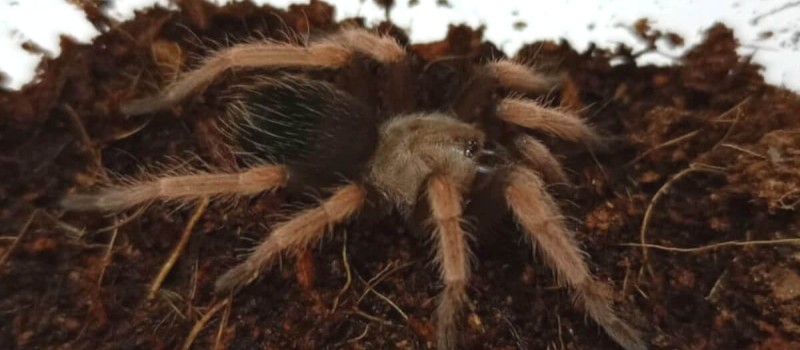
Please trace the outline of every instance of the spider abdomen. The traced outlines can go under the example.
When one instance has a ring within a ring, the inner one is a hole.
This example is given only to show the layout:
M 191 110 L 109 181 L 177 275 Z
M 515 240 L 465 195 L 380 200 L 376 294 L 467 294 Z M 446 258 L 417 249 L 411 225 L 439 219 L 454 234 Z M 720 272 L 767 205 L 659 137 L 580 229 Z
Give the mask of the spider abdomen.
M 261 80 L 253 84 L 240 87 L 224 124 L 227 132 L 242 151 L 257 158 L 273 164 L 285 164 L 289 170 L 291 182 L 311 186 L 329 185 L 344 179 L 353 179 L 362 173 L 377 143 L 378 133 L 378 120 L 358 101 L 328 83 L 289 76 Z

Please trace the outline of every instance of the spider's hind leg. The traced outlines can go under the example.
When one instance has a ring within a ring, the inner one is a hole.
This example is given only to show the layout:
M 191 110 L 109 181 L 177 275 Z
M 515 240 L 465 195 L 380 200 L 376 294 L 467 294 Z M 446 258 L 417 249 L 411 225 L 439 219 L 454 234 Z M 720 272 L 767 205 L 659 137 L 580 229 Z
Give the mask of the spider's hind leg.
M 627 350 L 646 350 L 647 346 L 639 332 L 617 316 L 613 309 L 613 302 L 608 294 L 607 287 L 592 276 L 583 258 L 583 254 L 569 232 L 558 208 L 552 198 L 545 190 L 544 183 L 534 171 L 520 167 L 511 168 L 507 178 L 508 184 L 504 193 L 508 204 L 516 220 L 542 253 L 546 262 L 557 274 L 559 280 L 571 286 L 576 292 L 576 303 L 584 309 L 606 332 L 610 337 Z
M 142 181 L 131 181 L 127 184 L 122 184 L 110 186 L 92 194 L 70 194 L 61 201 L 61 206 L 69 210 L 92 211 L 119 211 L 156 200 L 171 201 L 186 201 L 206 197 L 233 196 L 243 196 L 250 195 L 284 186 L 287 180 L 287 170 L 282 166 L 265 165 L 253 167 L 238 173 L 198 173 L 175 176 L 168 176 Z
M 221 74 L 231 69 L 244 68 L 253 68 L 288 67 L 315 69 L 340 68 L 348 64 L 354 51 L 365 54 L 381 62 L 396 62 L 404 57 L 405 51 L 391 38 L 372 34 L 360 29 L 346 29 L 323 40 L 317 41 L 306 47 L 274 42 L 260 42 L 240 44 L 212 53 L 194 70 L 184 73 L 174 82 L 157 95 L 134 100 L 123 106 L 120 111 L 128 115 L 139 115 L 154 112 L 169 107 L 209 84 Z

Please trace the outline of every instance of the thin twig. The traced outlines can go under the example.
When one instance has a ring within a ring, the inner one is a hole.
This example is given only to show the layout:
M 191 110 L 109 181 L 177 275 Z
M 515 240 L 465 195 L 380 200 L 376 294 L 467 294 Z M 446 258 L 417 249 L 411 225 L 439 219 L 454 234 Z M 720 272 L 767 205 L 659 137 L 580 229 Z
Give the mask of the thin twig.
M 797 205 L 800 204 L 800 199 L 798 199 L 793 202 L 787 204 L 785 201 L 786 199 L 795 195 L 796 194 L 800 193 L 800 190 L 792 190 L 785 193 L 778 199 L 778 203 L 779 203 L 781 208 L 787 210 L 794 210 Z
M 765 156 L 755 152 L 733 144 L 727 143 L 722 143 L 718 146 L 723 147 L 730 148 L 741 152 L 744 153 L 766 160 L 769 158 Z
M 358 305 L 365 295 L 371 292 L 383 300 L 399 313 L 404 320 L 408 320 L 407 314 L 388 297 L 373 288 L 390 275 L 400 270 L 413 264 L 414 263 L 407 263 L 396 267 L 387 271 L 387 268 L 393 264 L 390 263 L 381 272 L 370 280 L 370 282 L 364 281 L 362 277 L 357 274 L 357 276 L 366 286 L 365 290 L 355 305 Z
M 198 277 L 199 269 L 198 260 L 196 259 L 193 264 L 193 268 L 194 270 L 191 276 L 189 292 L 186 298 L 186 309 L 188 314 L 192 313 L 193 307 L 193 303 L 194 303 L 197 290 Z
M 181 295 L 177 293 L 177 292 L 165 289 L 160 291 L 159 296 L 167 306 L 171 309 L 173 313 L 177 315 L 182 319 L 187 319 L 187 317 L 192 317 L 192 310 L 188 310 L 183 314 L 177 304 L 184 299 Z
M 92 140 L 87 131 L 81 118 L 75 110 L 69 105 L 69 104 L 65 104 L 61 107 L 69 117 L 77 132 L 81 141 L 82 149 L 92 160 L 93 170 L 93 174 L 101 177 L 102 178 L 107 178 L 107 175 L 102 165 L 102 157 L 101 152 L 98 151 L 96 143 Z
M 345 284 L 339 292 L 334 300 L 333 305 L 328 314 L 333 314 L 336 310 L 338 306 L 340 299 L 343 295 L 349 288 L 352 282 L 352 275 L 348 257 L 347 252 L 347 233 L 346 230 L 343 234 L 342 257 L 343 264 L 345 268 L 346 278 Z
M 564 344 L 562 326 L 560 317 L 558 313 L 556 313 L 557 322 L 558 328 L 558 335 L 560 347 L 560 349 L 565 349 L 565 345 Z
M 355 302 L 355 305 L 359 305 L 363 299 L 369 292 L 373 283 L 379 283 L 378 279 L 384 274 L 391 269 L 394 264 L 393 261 L 389 263 L 379 272 L 368 281 L 364 283 L 368 286 Z M 364 281 L 357 272 L 357 275 L 362 282 Z
M 94 156 L 94 143 L 88 133 L 80 117 L 74 109 L 68 104 L 64 104 L 62 107 L 70 119 L 77 132 L 82 144 L 82 147 L 87 151 L 92 153 L 92 156 Z
M 153 281 L 149 289 L 147 300 L 151 301 L 155 298 L 156 294 L 167 275 L 176 262 L 188 243 L 192 231 L 194 227 L 204 213 L 208 206 L 209 202 L 208 197 L 204 197 L 201 201 L 197 208 L 185 227 L 180 240 L 170 256 L 163 266 L 159 273 Z
M 105 272 L 107 268 L 111 261 L 113 253 L 113 248 L 115 244 L 119 229 L 114 229 L 104 257 L 102 262 L 102 266 L 100 271 L 98 280 L 97 284 L 98 288 L 101 287 Z
M 368 314 L 364 312 L 356 307 L 353 307 L 351 311 L 351 312 L 368 320 L 376 322 L 385 325 L 393 325 L 390 321 L 383 319 L 379 317 Z
M 174 322 L 177 317 L 176 313 L 171 312 L 166 314 L 164 318 L 159 321 L 154 328 L 152 332 L 153 334 L 157 335 L 160 329 L 170 318 L 171 316 L 172 320 L 170 322 L 170 327 Z
M 0 259 L 0 269 L 1 271 L 3 266 L 10 257 L 13 252 L 19 244 L 24 236 L 28 231 L 34 219 L 37 215 L 39 213 L 39 209 L 35 209 L 31 214 L 10 245 Z
M 526 343 L 521 337 L 518 331 L 514 325 L 508 317 L 505 312 L 500 311 L 500 314 L 503 320 L 505 321 L 509 328 L 509 330 L 514 339 L 518 349 L 522 350 L 526 349 Z
M 775 245 L 800 245 L 800 238 L 793 238 L 791 239 L 761 240 L 749 241 L 729 241 L 696 247 L 687 248 L 675 247 L 671 247 L 654 244 L 628 243 L 619 244 L 622 246 L 636 246 L 672 252 L 687 253 L 696 253 L 731 246 L 745 246 L 768 245 L 766 246 Z
M 113 225 L 101 228 L 95 231 L 95 234 L 102 233 L 115 230 L 124 226 L 131 222 L 140 216 L 149 208 L 150 204 L 145 204 L 147 205 L 143 205 L 139 208 L 132 214 L 123 218 L 122 220 L 117 220 Z
M 390 263 L 380 272 L 368 281 L 365 282 L 360 275 L 356 274 L 359 279 L 366 284 L 366 288 L 360 297 L 355 301 L 357 306 L 369 292 L 374 291 L 374 287 L 383 281 L 384 279 L 400 270 L 401 270 L 414 264 L 412 263 L 408 263 L 400 265 L 390 269 L 393 264 L 394 263 Z
M 712 151 L 718 147 L 724 142 L 725 142 L 732 133 L 742 116 L 741 107 L 751 99 L 750 95 L 742 100 L 734 106 L 728 110 L 724 112 L 713 120 L 717 122 L 726 120 L 722 119 L 734 111 L 738 112 L 737 113 L 730 126 L 720 140 L 712 147 Z
M 712 301 L 712 299 L 714 299 L 716 294 L 718 290 L 722 284 L 724 279 L 726 278 L 728 273 L 728 269 L 727 269 L 722 272 L 713 285 L 709 292 L 704 298 L 704 300 L 708 301 Z
M 361 335 L 357 336 L 357 337 L 347 340 L 346 344 L 347 343 L 351 343 L 356 342 L 362 339 L 367 335 L 369 328 L 369 324 L 368 324 L 364 326 L 366 327 L 365 328 Z
M 192 344 L 199 334 L 210 320 L 214 317 L 213 316 L 229 303 L 230 299 L 228 298 L 221 301 L 217 301 L 209 310 L 209 311 L 200 318 L 193 327 L 187 336 L 181 348 L 183 350 L 188 350 L 191 348 Z
M 626 166 L 636 163 L 648 155 L 658 150 L 681 142 L 692 138 L 698 134 L 701 130 L 698 129 L 665 142 L 655 146 L 642 153 L 626 164 Z
M 649 245 L 646 240 L 647 229 L 655 206 L 659 201 L 669 190 L 674 183 L 678 180 L 693 172 L 708 172 L 723 173 L 725 169 L 704 164 L 698 163 L 691 163 L 689 167 L 676 174 L 663 184 L 652 198 L 646 210 L 640 229 L 640 245 L 642 252 L 642 258 L 644 265 L 652 275 L 652 270 L 649 261 L 648 249 Z M 732 147 L 728 144 L 724 143 L 731 134 L 734 127 L 741 116 L 739 112 L 741 107 L 749 101 L 750 97 L 748 96 L 732 107 L 714 119 L 718 121 L 735 111 L 737 114 L 732 124 L 720 140 L 712 147 L 712 151 L 718 146 L 723 145 L 726 147 Z
M 225 347 L 221 346 L 223 336 L 228 323 L 231 310 L 231 303 L 232 295 L 228 294 L 230 295 L 226 298 L 227 302 L 218 331 L 213 349 L 216 350 L 221 350 Z
M 373 289 L 370 290 L 377 296 L 382 299 L 400 314 L 400 315 L 404 320 L 408 320 L 408 317 L 406 313 L 389 298 L 383 294 Z
M 58 227 L 66 231 L 68 236 L 73 239 L 78 240 L 84 236 L 86 232 L 86 228 L 79 228 L 69 224 L 61 220 L 57 217 L 51 214 L 46 211 L 42 211 L 39 213 L 47 219 L 51 221 Z
M 640 230 L 640 246 L 642 250 L 642 259 L 645 265 L 650 269 L 649 260 L 647 238 L 647 229 L 653 214 L 653 210 L 662 197 L 666 194 L 673 185 L 676 182 L 687 175 L 696 172 L 721 172 L 717 168 L 697 163 L 692 163 L 689 167 L 676 174 L 663 184 L 655 194 L 648 205 L 644 215 Z

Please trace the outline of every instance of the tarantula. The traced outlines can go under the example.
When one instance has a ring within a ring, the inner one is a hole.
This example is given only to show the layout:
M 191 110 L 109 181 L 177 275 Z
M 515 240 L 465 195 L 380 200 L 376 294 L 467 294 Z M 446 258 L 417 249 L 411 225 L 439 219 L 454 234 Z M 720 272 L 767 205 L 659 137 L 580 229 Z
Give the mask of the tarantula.
M 472 79 L 464 84 L 446 111 L 415 111 L 415 75 L 427 74 L 420 63 L 392 37 L 376 35 L 361 29 L 345 29 L 304 46 L 267 42 L 240 44 L 215 52 L 156 96 L 136 100 L 122 107 L 122 112 L 130 115 L 145 114 L 169 107 L 206 87 L 226 71 L 257 68 L 290 69 L 296 74 L 273 74 L 233 88 L 227 116 L 221 119 L 221 130 L 238 150 L 260 161 L 234 173 L 197 172 L 110 185 L 94 193 L 68 195 L 62 205 L 71 210 L 116 211 L 153 201 L 185 201 L 207 197 L 248 196 L 280 188 L 304 194 L 331 187 L 328 198 L 275 227 L 272 233 L 242 262 L 217 279 L 215 292 L 226 293 L 244 288 L 275 263 L 282 253 L 308 248 L 334 226 L 352 219 L 365 206 L 385 208 L 413 220 L 424 212 L 435 238 L 436 259 L 444 286 L 436 311 L 438 349 L 456 348 L 460 313 L 467 299 L 466 290 L 470 276 L 470 252 L 464 218 L 479 212 L 478 208 L 498 201 L 508 209 L 527 237 L 531 239 L 562 282 L 575 289 L 575 301 L 621 346 L 629 350 L 647 349 L 640 333 L 616 315 L 604 284 L 593 277 L 546 184 L 566 181 L 560 165 L 545 145 L 529 134 L 538 132 L 571 141 L 593 141 L 597 137 L 593 129 L 576 116 L 560 110 L 546 108 L 531 99 L 504 96 L 511 93 L 539 93 L 553 87 L 553 79 L 522 64 L 503 59 L 472 67 Z M 337 84 L 308 78 L 302 73 L 328 69 L 346 76 L 348 69 L 363 69 L 370 63 L 378 82 L 359 81 Z M 357 97 L 375 93 L 363 83 L 393 92 L 377 96 L 381 106 L 371 106 Z

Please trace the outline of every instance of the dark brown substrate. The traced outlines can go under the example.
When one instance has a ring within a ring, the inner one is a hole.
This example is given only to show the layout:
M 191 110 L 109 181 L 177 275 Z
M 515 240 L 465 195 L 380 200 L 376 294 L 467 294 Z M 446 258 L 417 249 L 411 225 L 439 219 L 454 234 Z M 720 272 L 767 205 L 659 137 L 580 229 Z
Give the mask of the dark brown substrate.
M 125 175 L 136 174 L 139 166 L 195 154 L 219 170 L 236 166 L 213 125 L 223 107 L 215 92 L 238 77 L 230 73 L 200 96 L 154 116 L 127 119 L 117 111 L 122 102 L 150 94 L 211 49 L 250 38 L 286 39 L 286 32 L 320 34 L 334 31 L 343 24 L 332 21 L 333 8 L 322 2 L 293 7 L 287 12 L 241 3 L 220 8 L 187 0 L 181 12 L 151 11 L 123 24 L 110 23 L 87 5 L 87 12 L 96 25 L 113 27 L 88 46 L 64 41 L 62 56 L 43 64 L 40 82 L 19 92 L 0 92 L 0 256 L 14 249 L 0 268 L 0 345 L 13 349 L 168 349 L 180 347 L 193 326 L 214 302 L 213 280 L 237 261 L 237 257 L 267 234 L 281 205 L 290 199 L 280 193 L 237 202 L 213 204 L 199 223 L 186 250 L 164 284 L 156 303 L 146 303 L 147 288 L 177 242 L 192 210 L 157 205 L 117 230 L 97 231 L 114 223 L 114 219 L 94 214 L 62 213 L 55 204 L 68 190 L 88 188 L 102 180 L 101 169 Z M 797 238 L 800 225 L 800 98 L 792 92 L 764 84 L 758 67 L 735 53 L 737 44 L 729 28 L 717 26 L 674 67 L 636 66 L 629 50 L 575 52 L 566 43 L 540 42 L 525 47 L 518 57 L 545 71 L 569 73 L 564 89 L 547 97 L 548 103 L 579 111 L 609 138 L 607 149 L 590 154 L 582 148 L 551 143 L 568 168 L 574 186 L 555 188 L 597 275 L 613 283 L 626 318 L 648 330 L 654 349 L 800 349 L 800 254 L 794 245 L 771 243 L 726 246 L 686 252 L 649 248 L 645 259 L 640 243 L 640 227 L 655 196 L 646 232 L 646 242 L 666 247 L 700 247 L 728 241 L 769 241 Z M 217 314 L 196 339 L 194 348 L 263 349 L 415 349 L 433 345 L 432 313 L 440 286 L 426 238 L 406 229 L 398 218 L 341 227 L 316 249 L 284 263 L 235 296 L 231 309 Z M 508 220 L 491 232 L 478 232 L 474 246 L 477 264 L 469 290 L 472 306 L 465 321 L 462 341 L 467 349 L 615 349 L 615 345 L 571 303 L 570 293 L 556 287 L 551 272 L 536 259 Z M 481 31 L 454 25 L 445 41 L 410 47 L 421 62 L 461 57 L 468 65 L 502 55 L 492 44 L 481 40 Z M 365 292 L 365 282 L 390 264 L 399 267 L 374 287 L 406 315 L 407 319 L 376 294 Z M 452 92 L 422 88 L 424 106 L 439 106 Z M 331 311 L 348 275 L 342 257 L 345 232 L 352 282 Z M 458 81 L 467 73 L 453 68 L 439 79 Z M 40 209 L 16 246 L 14 240 L 36 208 Z M 403 32 L 386 23 L 379 28 L 404 39 Z M 637 27 L 645 40 L 656 34 L 640 23 Z M 335 72 L 322 72 L 321 78 L 337 79 Z M 383 91 L 364 91 L 380 99 Z M 224 314 L 227 326 L 218 333 Z

